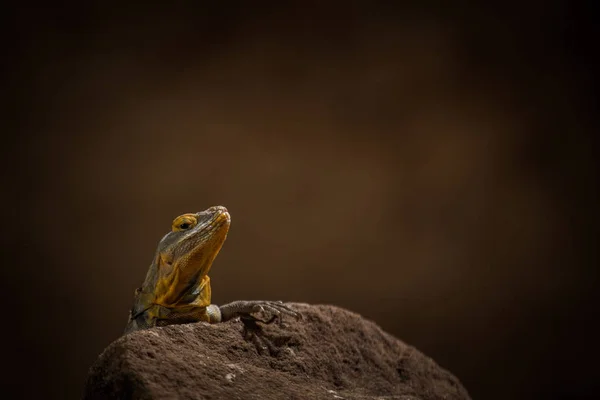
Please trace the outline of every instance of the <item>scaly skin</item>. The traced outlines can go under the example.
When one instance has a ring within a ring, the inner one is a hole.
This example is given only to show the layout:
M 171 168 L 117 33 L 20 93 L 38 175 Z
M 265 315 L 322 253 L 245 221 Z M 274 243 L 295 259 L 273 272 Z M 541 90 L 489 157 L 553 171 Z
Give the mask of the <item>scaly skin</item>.
M 163 237 L 159 243 L 154 259 L 148 271 L 143 285 L 135 291 L 134 302 L 125 331 L 125 333 L 157 326 L 204 321 L 212 323 L 222 322 L 238 317 L 264 322 L 280 319 L 283 313 L 297 318 L 301 315 L 279 301 L 237 301 L 221 306 L 211 304 L 211 296 L 210 279 L 207 275 L 215 258 L 220 250 L 226 238 L 230 224 L 230 216 L 225 207 L 215 206 L 202 212 L 185 214 L 177 217 L 172 224 L 172 230 Z M 251 314 L 262 313 L 269 315 L 269 321 L 262 321 Z

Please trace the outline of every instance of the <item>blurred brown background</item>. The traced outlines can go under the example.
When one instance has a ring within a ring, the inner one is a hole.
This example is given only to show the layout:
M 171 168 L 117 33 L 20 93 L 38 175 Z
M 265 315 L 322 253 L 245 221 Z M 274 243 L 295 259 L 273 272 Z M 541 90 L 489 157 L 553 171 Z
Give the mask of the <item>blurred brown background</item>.
M 363 314 L 459 376 L 475 399 L 583 398 L 598 389 L 596 308 L 597 226 L 596 140 L 591 56 L 597 31 L 590 9 L 569 7 L 566 2 L 504 3 L 497 7 L 431 7 L 372 2 L 280 4 L 245 2 L 214 2 L 188 7 L 65 5 L 42 8 L 14 7 L 5 13 L 10 31 L 5 49 L 7 107 L 4 166 L 3 300 L 8 351 L 4 387 L 16 398 L 78 398 L 92 361 L 123 330 L 134 289 L 141 283 L 157 244 L 175 216 L 221 203 L 233 214 L 230 235 L 211 272 L 215 304 L 241 299 L 266 299 L 335 304 Z

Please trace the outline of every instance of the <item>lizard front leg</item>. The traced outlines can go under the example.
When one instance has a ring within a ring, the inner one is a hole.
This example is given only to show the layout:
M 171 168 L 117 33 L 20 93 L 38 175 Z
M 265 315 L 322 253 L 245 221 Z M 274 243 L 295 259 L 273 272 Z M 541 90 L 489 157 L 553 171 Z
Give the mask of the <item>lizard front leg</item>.
M 207 310 L 212 322 L 214 316 L 214 322 L 224 322 L 233 319 L 237 317 L 246 318 L 265 323 L 270 323 L 277 319 L 280 323 L 282 315 L 288 315 L 297 319 L 301 319 L 301 314 L 287 306 L 281 301 L 264 301 L 260 300 L 252 301 L 245 301 L 235 301 L 222 306 L 210 305 Z M 252 315 L 258 313 L 264 314 L 268 319 L 262 320 Z M 214 307 L 218 308 L 219 317 Z

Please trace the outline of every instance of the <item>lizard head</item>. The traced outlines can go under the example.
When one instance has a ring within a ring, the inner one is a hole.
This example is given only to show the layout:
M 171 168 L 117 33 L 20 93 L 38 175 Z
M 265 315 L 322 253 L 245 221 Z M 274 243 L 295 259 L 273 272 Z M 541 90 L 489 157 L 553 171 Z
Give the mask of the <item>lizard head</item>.
M 230 226 L 230 216 L 226 208 L 221 206 L 215 206 L 201 212 L 184 214 L 175 218 L 172 223 L 171 231 L 164 236 L 159 243 L 152 266 L 149 270 L 142 288 L 143 292 L 152 293 L 156 304 L 168 306 L 176 305 L 183 297 L 201 291 L 201 286 L 225 240 Z

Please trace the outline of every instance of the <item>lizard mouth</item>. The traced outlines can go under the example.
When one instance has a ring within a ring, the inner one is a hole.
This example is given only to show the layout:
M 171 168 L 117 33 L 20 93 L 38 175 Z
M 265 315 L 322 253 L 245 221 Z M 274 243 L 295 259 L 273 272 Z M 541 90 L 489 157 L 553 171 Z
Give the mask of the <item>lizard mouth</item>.
M 216 206 L 208 209 L 203 213 L 212 212 L 210 219 L 205 223 L 201 224 L 197 227 L 203 237 L 210 237 L 216 233 L 220 233 L 217 231 L 224 229 L 228 231 L 231 219 L 230 215 L 225 207 L 221 206 Z M 194 231 L 190 234 L 193 235 Z

